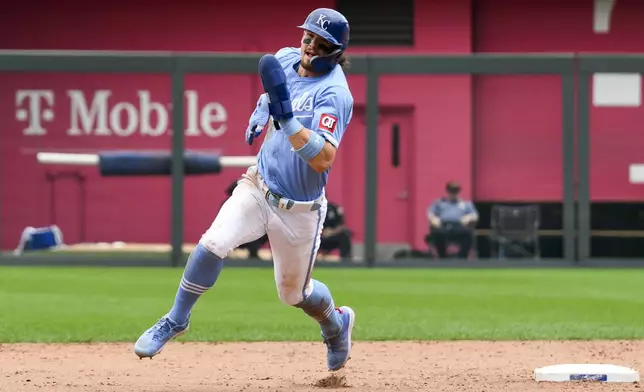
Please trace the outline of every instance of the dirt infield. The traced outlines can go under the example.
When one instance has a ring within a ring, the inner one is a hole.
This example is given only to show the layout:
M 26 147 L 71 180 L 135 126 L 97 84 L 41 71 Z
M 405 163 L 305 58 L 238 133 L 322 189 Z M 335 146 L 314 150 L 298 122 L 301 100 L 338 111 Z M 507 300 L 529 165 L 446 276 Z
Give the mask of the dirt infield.
M 333 377 L 325 368 L 324 346 L 320 343 L 245 343 L 223 344 L 195 343 L 170 343 L 161 354 L 152 360 L 140 360 L 132 353 L 132 344 L 72 344 L 64 345 L 28 344 L 0 344 L 0 391 L 23 392 L 29 391 L 154 392 L 271 391 L 319 391 L 333 388 L 348 391 L 460 391 L 494 392 L 511 391 L 644 391 L 641 384 L 537 383 L 531 379 L 534 368 L 551 364 L 576 362 L 609 363 L 633 367 L 641 373 L 644 369 L 644 342 L 573 342 L 395 342 L 381 343 L 354 342 L 351 361 Z

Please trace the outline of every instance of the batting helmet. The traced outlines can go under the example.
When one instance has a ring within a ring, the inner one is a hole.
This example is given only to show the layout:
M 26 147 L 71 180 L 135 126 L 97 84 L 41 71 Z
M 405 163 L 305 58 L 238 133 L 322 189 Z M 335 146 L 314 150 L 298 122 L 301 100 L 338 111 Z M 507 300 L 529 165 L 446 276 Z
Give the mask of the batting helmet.
M 339 12 L 335 10 L 327 8 L 318 8 L 310 13 L 303 24 L 297 27 L 307 30 L 320 36 L 336 47 L 335 51 L 323 56 L 315 56 L 310 60 L 314 70 L 321 72 L 331 69 L 336 65 L 341 55 L 347 48 L 349 43 L 350 29 L 347 19 Z

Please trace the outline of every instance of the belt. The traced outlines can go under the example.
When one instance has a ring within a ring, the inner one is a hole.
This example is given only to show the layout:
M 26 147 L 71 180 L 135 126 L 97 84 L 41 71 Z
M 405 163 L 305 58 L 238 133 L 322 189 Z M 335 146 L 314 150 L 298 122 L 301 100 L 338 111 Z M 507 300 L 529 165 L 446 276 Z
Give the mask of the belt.
M 318 198 L 318 200 L 304 202 L 291 200 L 273 192 L 266 186 L 262 178 L 258 174 L 258 177 L 264 197 L 269 204 L 278 208 L 294 212 L 306 212 L 319 210 L 322 205 Z

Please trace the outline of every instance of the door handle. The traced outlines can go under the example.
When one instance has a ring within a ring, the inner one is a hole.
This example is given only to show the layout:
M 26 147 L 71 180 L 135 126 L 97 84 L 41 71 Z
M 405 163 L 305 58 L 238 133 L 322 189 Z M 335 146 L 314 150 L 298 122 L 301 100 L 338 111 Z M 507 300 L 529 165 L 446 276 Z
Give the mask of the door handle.
M 400 163 L 400 135 L 399 124 L 393 124 L 392 129 L 391 143 L 392 151 L 391 157 L 392 161 L 392 167 L 399 167 Z

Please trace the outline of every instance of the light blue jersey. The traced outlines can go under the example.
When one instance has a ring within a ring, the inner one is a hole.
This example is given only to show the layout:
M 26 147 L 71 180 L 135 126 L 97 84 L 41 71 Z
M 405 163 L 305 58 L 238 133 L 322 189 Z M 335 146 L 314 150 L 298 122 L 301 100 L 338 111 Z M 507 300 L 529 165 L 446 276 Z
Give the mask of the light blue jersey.
M 299 48 L 288 47 L 280 50 L 275 55 L 285 72 L 295 118 L 305 127 L 319 134 L 337 148 L 351 120 L 353 113 L 353 101 L 344 72 L 339 64 L 331 72 L 318 77 L 302 77 L 296 72 L 302 56 Z M 258 157 L 258 170 L 271 191 L 279 195 L 297 201 L 311 201 L 319 197 L 327 183 L 328 171 L 319 174 L 314 170 L 295 153 L 287 135 L 277 130 L 271 130 L 266 135 Z

